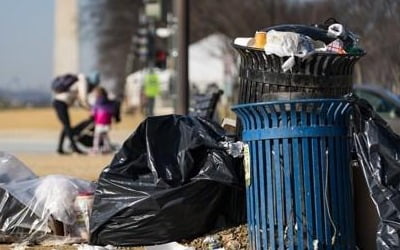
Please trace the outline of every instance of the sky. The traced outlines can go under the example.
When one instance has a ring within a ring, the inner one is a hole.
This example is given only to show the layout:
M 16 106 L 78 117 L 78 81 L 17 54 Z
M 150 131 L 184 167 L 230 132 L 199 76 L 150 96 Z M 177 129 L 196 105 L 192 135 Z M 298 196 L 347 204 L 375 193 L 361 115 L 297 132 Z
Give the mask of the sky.
M 52 76 L 53 68 L 53 47 L 54 25 L 53 8 L 54 10 L 54 0 L 1 0 L 0 11 L 0 88 L 5 88 L 15 90 L 22 88 L 36 88 L 44 86 L 49 86 Z

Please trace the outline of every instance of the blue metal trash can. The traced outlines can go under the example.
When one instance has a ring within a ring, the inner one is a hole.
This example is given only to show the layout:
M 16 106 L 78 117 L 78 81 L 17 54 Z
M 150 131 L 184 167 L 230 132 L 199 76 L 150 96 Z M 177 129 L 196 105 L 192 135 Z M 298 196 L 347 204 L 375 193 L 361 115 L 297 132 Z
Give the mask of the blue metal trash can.
M 355 249 L 354 236 L 352 192 L 351 183 L 349 137 L 348 125 L 351 108 L 350 104 L 342 99 L 307 99 L 301 100 L 267 102 L 236 105 L 233 109 L 243 123 L 242 140 L 248 143 L 250 160 L 247 170 L 250 180 L 246 190 L 247 202 L 247 217 L 251 249 L 263 249 L 267 250 L 282 249 Z

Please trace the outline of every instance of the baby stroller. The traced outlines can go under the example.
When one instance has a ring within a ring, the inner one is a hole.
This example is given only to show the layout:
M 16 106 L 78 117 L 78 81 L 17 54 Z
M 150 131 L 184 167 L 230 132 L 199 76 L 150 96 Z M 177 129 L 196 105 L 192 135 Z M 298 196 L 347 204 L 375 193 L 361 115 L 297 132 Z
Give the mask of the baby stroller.
M 73 129 L 74 137 L 75 141 L 85 147 L 90 148 L 93 146 L 94 132 L 95 125 L 92 117 L 89 117 L 89 118 L 82 121 L 72 128 Z
M 95 124 L 93 119 L 94 118 L 90 116 L 90 117 L 82 121 L 72 128 L 74 135 L 74 137 L 75 141 L 85 147 L 89 148 L 93 147 Z M 118 101 L 114 101 L 115 107 L 114 113 L 113 117 L 116 122 L 120 122 L 120 104 Z M 117 145 L 113 144 L 111 146 L 114 151 L 117 147 Z M 100 145 L 102 145 L 102 142 L 100 142 Z
M 94 135 L 95 125 L 94 121 L 92 117 L 89 117 L 89 118 L 82 121 L 76 125 L 73 129 L 75 142 L 82 146 L 87 148 L 89 149 L 93 147 Z M 116 144 L 111 144 L 111 151 L 106 153 L 110 153 L 116 151 L 118 147 Z M 100 146 L 102 146 L 104 142 L 100 141 Z

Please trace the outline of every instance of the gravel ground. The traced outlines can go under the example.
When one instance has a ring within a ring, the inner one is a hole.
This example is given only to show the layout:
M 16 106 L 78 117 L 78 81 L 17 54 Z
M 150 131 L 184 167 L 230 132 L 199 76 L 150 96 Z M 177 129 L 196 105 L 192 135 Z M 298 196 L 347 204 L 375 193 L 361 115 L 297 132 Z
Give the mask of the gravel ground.
M 247 237 L 247 229 L 246 225 L 240 225 L 240 226 L 227 229 L 212 234 L 197 238 L 193 240 L 184 240 L 178 243 L 188 246 L 193 247 L 197 250 L 206 250 L 211 249 L 212 246 L 217 247 L 222 247 L 226 250 L 247 250 L 249 249 Z M 47 244 L 52 244 L 49 246 L 34 246 L 12 245 L 0 245 L 0 250 L 5 249 L 12 249 L 14 246 L 16 250 L 54 250 L 52 249 L 61 250 L 77 250 L 79 245 L 55 245 L 48 242 Z M 118 247 L 117 250 L 144 250 L 144 247 Z
M 211 246 L 218 247 L 222 247 L 226 250 L 245 250 L 249 249 L 248 241 L 247 236 L 247 225 L 242 225 L 237 227 L 231 228 L 217 232 L 217 233 L 198 238 L 191 241 L 182 241 L 181 243 L 191 247 L 195 247 L 196 250 L 204 250 L 213 249 L 209 247 Z

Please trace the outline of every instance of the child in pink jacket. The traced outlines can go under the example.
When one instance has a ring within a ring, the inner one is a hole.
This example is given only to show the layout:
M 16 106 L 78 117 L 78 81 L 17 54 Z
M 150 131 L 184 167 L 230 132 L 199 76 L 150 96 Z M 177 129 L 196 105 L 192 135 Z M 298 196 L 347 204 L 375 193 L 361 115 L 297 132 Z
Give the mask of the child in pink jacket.
M 103 87 L 99 87 L 95 90 L 96 96 L 96 102 L 92 109 L 92 113 L 94 120 L 95 126 L 93 146 L 93 153 L 107 153 L 112 150 L 111 145 L 110 139 L 108 134 L 111 128 L 112 119 L 114 114 L 115 107 L 113 102 L 108 99 L 107 91 Z

